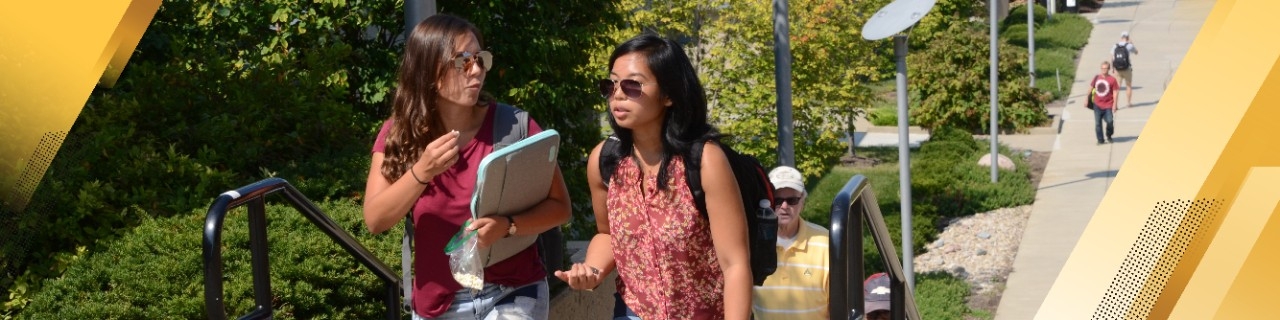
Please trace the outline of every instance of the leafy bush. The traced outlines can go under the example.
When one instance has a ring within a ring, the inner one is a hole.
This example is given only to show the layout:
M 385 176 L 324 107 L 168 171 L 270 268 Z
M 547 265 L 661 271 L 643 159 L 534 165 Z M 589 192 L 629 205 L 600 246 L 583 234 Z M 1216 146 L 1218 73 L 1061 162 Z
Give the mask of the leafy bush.
M 874 125 L 879 126 L 897 126 L 897 112 L 896 108 L 875 108 L 870 110 L 867 115 L 868 120 Z
M 143 219 L 143 223 L 126 235 L 106 242 L 105 250 L 89 255 L 70 267 L 62 277 L 49 280 L 42 289 L 33 293 L 31 304 L 22 311 L 21 318 L 43 319 L 64 318 L 98 319 L 105 318 L 143 319 L 170 318 L 205 318 L 202 248 L 203 211 L 195 211 L 171 217 Z M 383 299 L 386 293 L 383 283 L 292 207 L 281 205 L 268 205 L 266 212 L 272 291 L 276 317 L 287 318 L 373 319 L 385 314 Z M 246 314 L 254 306 L 246 210 L 241 207 L 227 215 L 223 230 L 224 295 L 229 317 Z M 319 203 L 318 207 L 392 269 L 399 269 L 399 244 L 398 230 L 377 237 L 364 230 L 360 204 L 349 200 Z
M 975 25 L 952 25 L 949 37 L 939 38 L 922 52 L 918 51 L 908 57 L 910 65 L 915 66 L 914 83 L 920 84 L 911 87 L 912 95 L 922 97 L 920 105 L 911 110 L 911 123 L 926 128 L 952 126 L 972 132 L 986 132 L 990 124 L 989 92 L 989 41 L 987 36 L 977 30 Z M 1001 76 L 998 93 L 999 119 L 998 128 L 1006 132 L 1020 132 L 1041 124 L 1048 120 L 1044 105 L 1047 95 L 1035 88 L 1028 87 L 1030 73 L 1025 64 L 1027 57 L 1025 52 L 1017 50 L 1006 44 L 1000 44 L 998 72 Z
M 972 311 L 963 303 L 970 290 L 969 285 L 963 280 L 943 272 L 916 274 L 916 303 L 922 319 L 969 319 L 964 316 Z
M 1027 20 L 1027 13 L 1028 7 L 1024 4 L 1010 9 L 1009 13 L 1001 23 L 1002 33 L 1011 32 L 1013 28 L 1019 28 L 1025 31 Z M 1048 17 L 1046 8 L 1038 4 L 1034 4 L 1033 19 L 1037 28 L 1045 24 Z
M 968 149 L 972 149 L 976 150 L 980 147 L 979 142 L 975 140 L 971 134 L 955 127 L 942 127 L 931 130 L 931 134 L 929 139 L 930 143 L 945 142 L 956 142 L 965 145 Z

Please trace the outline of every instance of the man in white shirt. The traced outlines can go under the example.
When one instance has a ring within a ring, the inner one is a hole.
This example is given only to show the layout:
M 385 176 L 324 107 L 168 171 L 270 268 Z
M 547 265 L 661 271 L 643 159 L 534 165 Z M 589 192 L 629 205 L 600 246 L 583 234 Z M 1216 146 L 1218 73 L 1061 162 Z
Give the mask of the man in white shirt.
M 1138 55 L 1137 47 L 1129 40 L 1129 33 L 1126 31 L 1121 34 L 1120 40 L 1112 49 L 1113 57 L 1111 63 L 1113 70 L 1117 75 L 1120 84 L 1126 88 L 1126 107 L 1132 107 L 1132 68 L 1130 55 Z

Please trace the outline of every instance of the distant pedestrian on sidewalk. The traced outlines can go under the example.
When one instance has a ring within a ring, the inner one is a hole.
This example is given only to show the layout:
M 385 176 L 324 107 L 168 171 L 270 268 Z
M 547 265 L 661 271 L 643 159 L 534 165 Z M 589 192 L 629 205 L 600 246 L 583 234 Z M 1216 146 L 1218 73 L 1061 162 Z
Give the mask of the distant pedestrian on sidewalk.
M 1135 55 L 1139 53 L 1129 37 L 1129 33 L 1126 31 L 1121 33 L 1120 41 L 1116 43 L 1112 50 L 1112 59 L 1111 63 L 1115 73 L 1126 88 L 1126 107 L 1132 107 L 1132 65 L 1130 59 L 1131 54 Z
M 1102 61 L 1100 69 L 1100 74 L 1096 75 L 1091 81 L 1091 95 L 1094 106 L 1095 129 L 1097 141 L 1099 145 L 1112 142 L 1112 136 L 1114 133 L 1114 120 L 1115 106 L 1118 96 L 1119 87 L 1116 78 L 1112 77 L 1109 72 L 1111 68 L 1110 62 Z M 1103 124 L 1104 120 L 1106 125 L 1106 131 L 1104 137 Z

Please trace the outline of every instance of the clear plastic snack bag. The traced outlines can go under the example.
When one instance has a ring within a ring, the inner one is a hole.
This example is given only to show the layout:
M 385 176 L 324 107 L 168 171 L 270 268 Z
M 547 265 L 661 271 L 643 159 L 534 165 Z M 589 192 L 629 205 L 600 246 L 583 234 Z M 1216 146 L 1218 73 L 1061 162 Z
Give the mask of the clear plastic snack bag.
M 479 255 L 478 238 L 478 231 L 467 231 L 470 221 L 464 223 L 459 231 L 452 238 L 444 250 L 449 255 L 450 267 L 454 279 L 464 287 L 476 291 L 482 290 L 484 282 L 484 262 Z

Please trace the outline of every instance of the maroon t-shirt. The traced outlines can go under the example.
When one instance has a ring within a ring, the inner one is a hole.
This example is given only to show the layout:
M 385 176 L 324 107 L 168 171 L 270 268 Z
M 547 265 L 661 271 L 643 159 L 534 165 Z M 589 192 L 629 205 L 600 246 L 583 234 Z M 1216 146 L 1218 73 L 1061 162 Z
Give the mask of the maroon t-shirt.
M 1100 75 L 1093 78 L 1092 84 L 1094 95 L 1094 103 L 1098 109 L 1109 109 L 1113 108 L 1115 101 L 1114 102 L 1113 90 L 1120 89 L 1116 78 L 1109 75 Z
M 450 269 L 448 256 L 443 249 L 454 234 L 460 229 L 463 222 L 471 218 L 470 204 L 476 181 L 478 166 L 483 157 L 493 152 L 493 131 L 492 124 L 496 107 L 490 105 L 484 122 L 473 139 L 460 149 L 459 160 L 450 168 L 433 178 L 413 207 L 414 235 L 414 271 L 413 307 L 417 314 L 427 317 L 438 317 L 446 311 L 453 301 L 454 293 L 463 287 L 453 279 Z M 494 283 L 506 286 L 521 286 L 541 280 L 545 274 L 536 246 L 531 246 L 518 254 L 485 269 L 484 279 L 486 283 Z M 383 124 L 371 152 L 384 152 L 386 139 L 392 120 L 388 120 Z M 531 118 L 527 134 L 532 135 L 543 131 Z

